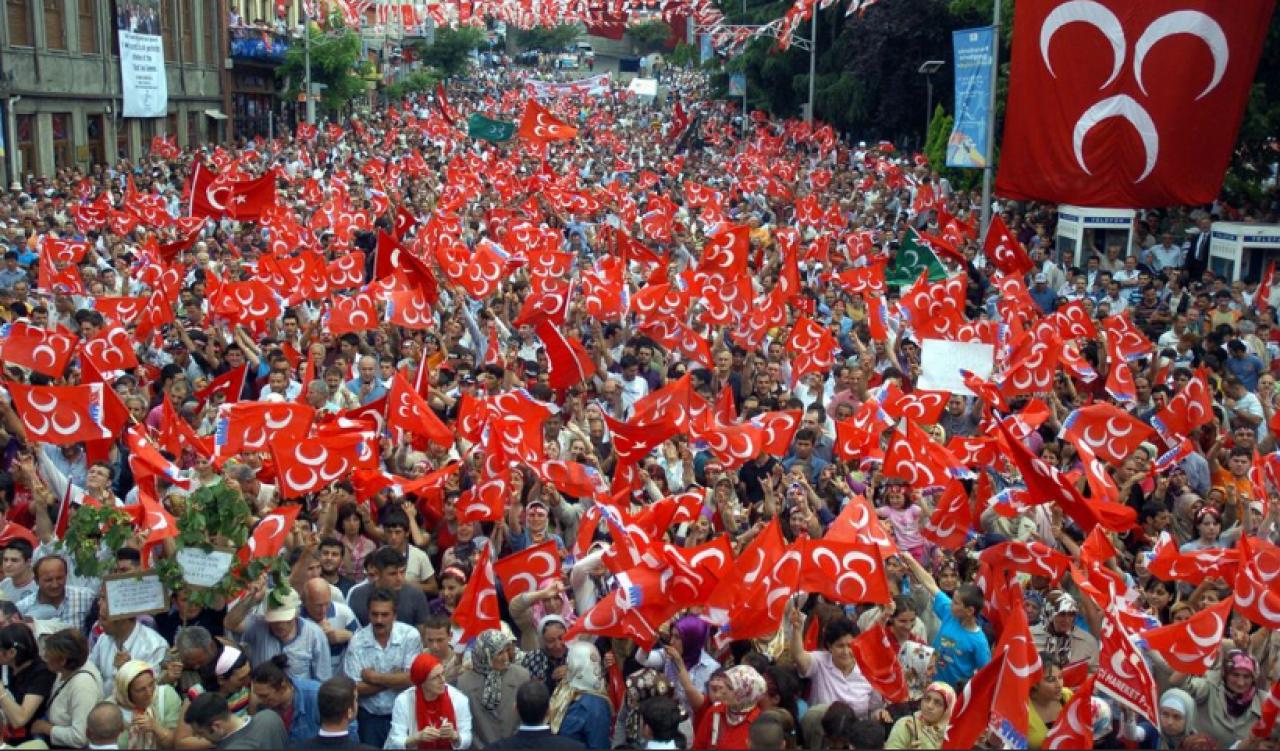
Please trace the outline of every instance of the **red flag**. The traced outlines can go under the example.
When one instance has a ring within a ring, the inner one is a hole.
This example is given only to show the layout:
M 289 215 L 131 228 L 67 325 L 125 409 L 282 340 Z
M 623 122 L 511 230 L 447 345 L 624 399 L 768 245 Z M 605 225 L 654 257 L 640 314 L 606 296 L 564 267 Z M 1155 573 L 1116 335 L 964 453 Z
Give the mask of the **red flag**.
M 447 448 L 453 445 L 453 434 L 434 412 L 424 398 L 418 394 L 398 371 L 393 377 L 392 384 L 388 397 L 387 427 L 405 430 L 411 434 L 421 436 L 440 446 Z
M 1095 679 L 1090 676 L 1081 687 L 1074 692 L 1071 699 L 1062 707 L 1057 720 L 1043 741 L 1041 749 L 1087 750 L 1092 749 L 1094 743 L 1092 702 Z
M 998 680 L 1007 656 L 1002 652 L 993 656 L 991 661 L 975 673 L 965 686 L 958 699 L 947 728 L 943 745 L 943 749 L 969 749 L 977 747 L 978 741 L 984 737 L 992 721 L 991 711 L 998 686 Z
M 452 125 L 456 124 L 457 115 L 449 103 L 444 86 L 444 82 L 440 81 L 437 85 L 436 94 L 436 102 L 445 121 Z
M 1275 276 L 1275 260 L 1269 262 L 1256 290 L 1253 299 L 1254 304 L 1260 314 L 1265 313 L 1269 306 L 1269 301 Z
M 27 368 L 52 378 L 61 378 L 76 348 L 78 338 L 61 327 L 53 332 L 31 326 L 19 320 L 9 326 L 9 332 L 3 346 L 3 356 L 6 363 Z
M 1155 726 L 1159 725 L 1157 694 L 1157 686 L 1147 663 L 1132 641 L 1128 632 L 1121 622 L 1115 602 L 1104 611 L 1104 619 L 1101 626 L 1101 651 L 1095 676 L 1098 688 L 1110 694 L 1119 702 L 1145 718 Z
M 999 214 L 993 214 L 984 243 L 984 252 L 993 265 L 1003 274 L 1021 277 L 1033 270 L 1034 265 L 1025 248 L 1009 230 Z
M 315 435 L 303 440 L 289 436 L 271 441 L 269 445 L 275 464 L 280 495 L 286 499 L 297 498 L 316 491 L 331 483 L 348 477 L 358 467 L 370 467 L 375 461 L 376 453 L 372 446 L 372 434 L 350 433 L 340 433 L 326 436 Z
M 1242 535 L 1239 542 L 1240 555 L 1243 562 L 1235 579 L 1235 609 L 1251 621 L 1268 629 L 1280 628 L 1280 548 L 1264 540 Z
M 114 438 L 123 426 L 123 420 L 109 422 L 104 405 L 104 384 L 97 383 L 75 386 L 29 386 L 12 382 L 7 385 L 13 400 L 13 407 L 20 417 L 29 441 L 41 441 L 57 445 L 66 445 L 80 442 Z
M 1181 622 L 1143 632 L 1141 637 L 1149 649 L 1160 654 L 1173 670 L 1184 674 L 1203 675 L 1214 666 L 1219 655 L 1219 649 L 1231 612 L 1234 600 L 1230 597 L 1202 610 Z
M 1162 435 L 1179 437 L 1188 435 L 1197 428 L 1213 420 L 1215 416 L 1207 380 L 1208 374 L 1204 368 L 1199 368 L 1193 377 L 1150 421 Z
M 223 459 L 244 451 L 268 451 L 268 441 L 287 440 L 301 441 L 307 434 L 314 419 L 315 410 L 308 405 L 284 402 L 241 402 L 233 404 L 223 404 L 219 407 L 215 435 L 215 457 Z
M 1046 1 L 1020 4 L 1015 9 L 1008 105 L 996 192 L 1005 197 L 1087 206 L 1144 207 L 1208 203 L 1218 197 L 1275 4 L 1269 0 L 1224 4 L 1195 0 L 1179 5 L 1175 12 L 1161 2 L 1104 0 L 1078 12 L 1075 6 Z
M 1077 447 L 1086 446 L 1099 458 L 1112 465 L 1118 465 L 1124 461 L 1144 442 L 1151 438 L 1155 431 L 1144 421 L 1110 404 L 1100 403 L 1080 408 L 1069 414 L 1063 423 L 1061 436 Z
M 453 620 L 455 625 L 462 629 L 460 641 L 467 642 L 486 630 L 499 628 L 500 624 L 499 608 L 494 569 L 490 559 L 490 546 L 483 544 L 479 559 L 455 610 Z
M 554 116 L 544 107 L 534 99 L 529 99 L 520 122 L 517 134 L 520 138 L 545 142 L 550 141 L 571 140 L 577 136 L 578 129 L 560 120 Z
M 264 516 L 254 528 L 248 540 L 238 552 L 238 559 L 245 564 L 255 558 L 275 557 L 283 547 L 302 506 L 297 504 L 291 504 L 278 507 Z
M 561 564 L 556 542 L 549 541 L 500 559 L 493 564 L 493 569 L 502 586 L 503 593 L 508 602 L 522 594 L 540 589 L 547 580 L 559 578 Z
M 243 393 L 247 377 L 247 363 L 217 376 L 207 384 L 204 388 L 197 390 L 194 394 L 195 399 L 202 405 L 215 394 L 221 394 L 223 404 L 231 404 L 239 401 Z
M 921 528 L 921 535 L 943 548 L 956 549 L 965 543 L 974 521 L 969 497 L 963 484 L 957 481 L 951 481 L 946 487 L 931 516 Z
M 800 579 L 797 586 L 803 591 L 819 593 L 831 601 L 844 604 L 878 603 L 887 605 L 891 595 L 883 563 L 878 547 L 859 540 L 844 542 L 822 539 L 804 541 L 801 545 L 802 558 Z M 893 654 L 896 662 L 896 650 Z
M 877 623 L 853 639 L 851 646 L 854 657 L 865 679 L 870 683 L 874 690 L 891 703 L 907 701 L 909 693 L 902 664 L 898 658 L 898 645 L 885 628 L 883 623 Z
M 1001 543 L 984 549 L 978 559 L 988 564 L 995 570 L 1005 568 L 1015 571 L 1048 578 L 1055 582 L 1059 581 L 1071 563 L 1070 557 L 1049 547 L 1043 543 L 1034 540 L 1030 542 L 1021 542 L 1013 541 Z
M 596 373 L 597 369 L 594 359 L 577 338 L 566 336 L 562 331 L 546 319 L 538 322 L 535 328 L 538 337 L 544 344 L 550 367 L 548 378 L 548 385 L 557 390 L 567 389 L 590 378 Z
M 119 370 L 127 370 L 138 366 L 138 362 L 133 343 L 124 327 L 113 322 L 105 326 L 93 337 L 85 341 L 81 346 L 82 355 L 88 360 L 101 372 L 107 373 Z

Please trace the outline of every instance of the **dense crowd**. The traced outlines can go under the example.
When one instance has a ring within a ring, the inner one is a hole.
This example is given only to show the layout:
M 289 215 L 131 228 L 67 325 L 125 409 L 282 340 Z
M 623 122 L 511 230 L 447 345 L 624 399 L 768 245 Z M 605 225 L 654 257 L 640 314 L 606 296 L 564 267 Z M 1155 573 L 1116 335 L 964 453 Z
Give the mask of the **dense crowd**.
M 1280 657 L 1274 430 L 1280 345 L 1270 287 L 1221 278 L 1208 269 L 1208 227 L 1217 218 L 1275 222 L 1277 203 L 1140 212 L 1131 243 L 1085 249 L 1078 264 L 1055 250 L 1053 206 L 1001 204 L 1003 252 L 979 241 L 979 191 L 956 190 L 920 157 L 753 113 L 745 123 L 695 75 L 670 71 L 655 102 L 621 88 L 546 98 L 553 138 L 467 139 L 459 112 L 517 121 L 529 105 L 521 74 L 495 69 L 428 95 L 279 139 L 181 149 L 159 138 L 148 158 L 16 183 L 0 199 L 0 317 L 6 321 L 0 706 L 6 744 L 60 748 L 782 748 L 1099 747 L 1154 748 L 1273 747 Z M 103 577 L 77 570 L 69 539 L 77 511 L 98 505 L 142 510 L 128 539 L 99 550 L 107 572 L 133 574 L 179 554 L 171 529 L 194 493 L 219 487 L 247 503 L 255 556 L 281 557 L 288 565 L 213 603 L 180 586 L 159 613 L 111 617 Z M 921 390 L 923 344 L 932 339 L 991 344 L 993 375 L 965 374 L 965 394 Z M 98 440 L 51 440 L 40 388 L 104 384 L 83 416 L 106 428 Z M 251 220 L 226 217 L 216 186 L 272 174 Z M 293 406 L 284 426 L 246 405 Z M 902 249 L 927 246 L 935 260 L 908 267 Z M 1145 687 L 1131 696 L 1107 681 L 1108 669 Z M 69 341 L 53 372 L 40 358 Z M 129 415 L 113 427 L 108 416 L 117 397 Z

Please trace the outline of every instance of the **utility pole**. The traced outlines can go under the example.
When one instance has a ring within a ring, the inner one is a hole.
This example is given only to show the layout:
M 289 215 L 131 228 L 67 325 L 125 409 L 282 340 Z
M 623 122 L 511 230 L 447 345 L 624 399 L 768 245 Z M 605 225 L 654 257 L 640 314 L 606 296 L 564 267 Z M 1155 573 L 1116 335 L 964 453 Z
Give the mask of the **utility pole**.
M 811 125 L 814 120 L 814 101 L 816 66 L 816 41 L 818 10 L 817 4 L 815 1 L 811 16 L 811 28 L 809 58 L 808 104 L 805 122 Z
M 311 46 L 310 37 L 310 19 L 306 13 L 305 4 L 302 12 L 303 24 L 305 80 L 304 87 L 306 122 L 310 125 L 315 125 L 315 107 L 312 94 L 311 60 L 310 51 Z
M 993 0 L 991 68 L 988 116 L 986 126 L 987 130 L 986 147 L 984 157 L 982 206 L 980 231 L 984 243 L 992 212 L 992 189 L 994 138 L 996 110 L 996 99 L 999 65 L 1000 24 L 1001 16 L 1001 0 Z

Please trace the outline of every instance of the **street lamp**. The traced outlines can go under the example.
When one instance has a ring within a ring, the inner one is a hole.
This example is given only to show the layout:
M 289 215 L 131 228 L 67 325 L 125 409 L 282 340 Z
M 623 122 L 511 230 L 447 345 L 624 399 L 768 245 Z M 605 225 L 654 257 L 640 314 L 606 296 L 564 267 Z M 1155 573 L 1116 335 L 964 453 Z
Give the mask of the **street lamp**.
M 927 94 L 926 115 L 925 140 L 927 141 L 929 130 L 931 124 L 932 108 L 932 76 L 946 63 L 941 60 L 930 60 L 921 64 L 917 73 L 924 75 L 926 79 Z

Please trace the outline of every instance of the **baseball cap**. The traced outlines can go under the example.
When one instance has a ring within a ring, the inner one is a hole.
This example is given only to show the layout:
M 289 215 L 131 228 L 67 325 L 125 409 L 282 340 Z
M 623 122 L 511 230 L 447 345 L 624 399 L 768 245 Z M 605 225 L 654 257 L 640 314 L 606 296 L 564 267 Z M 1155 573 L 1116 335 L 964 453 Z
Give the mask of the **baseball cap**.
M 1047 275 L 1043 273 L 1039 273 L 1035 275 L 1034 280 L 1035 283 L 1047 283 L 1048 281 Z
M 300 602 L 296 593 L 291 593 L 281 598 L 277 598 L 273 595 L 269 599 L 269 606 L 265 614 L 265 620 L 269 623 L 286 622 L 294 620 L 297 616 L 299 610 Z

